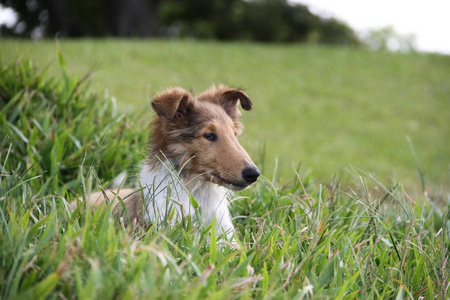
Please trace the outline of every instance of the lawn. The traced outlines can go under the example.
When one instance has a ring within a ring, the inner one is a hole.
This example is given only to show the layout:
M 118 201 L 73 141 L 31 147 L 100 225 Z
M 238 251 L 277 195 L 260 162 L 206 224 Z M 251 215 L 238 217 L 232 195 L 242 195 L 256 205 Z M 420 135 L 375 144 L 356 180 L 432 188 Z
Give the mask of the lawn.
M 419 164 L 431 189 L 448 186 L 450 159 L 450 56 L 412 54 L 396 54 L 385 52 L 372 52 L 362 49 L 332 48 L 309 45 L 270 45 L 246 43 L 225 43 L 181 41 L 122 40 L 101 39 L 97 40 L 61 40 L 60 44 L 70 72 L 81 76 L 93 70 L 91 87 L 115 97 L 123 110 L 148 120 L 152 115 L 148 104 L 152 95 L 161 89 L 170 86 L 182 86 L 199 93 L 213 84 L 221 83 L 244 88 L 254 101 L 254 111 L 244 114 L 246 132 L 241 141 L 267 176 L 272 178 L 276 159 L 278 164 L 277 172 L 284 182 L 292 182 L 292 172 L 301 162 L 303 171 L 312 172 L 313 177 L 322 182 L 328 182 L 340 170 L 354 167 L 372 173 L 386 181 L 400 181 L 420 192 Z M 0 56 L 5 63 L 21 57 L 30 58 L 41 68 L 49 67 L 49 73 L 60 77 L 54 41 L 31 41 L 3 40 L 0 44 Z M 344 181 L 348 177 L 344 171 Z
M 223 83 L 244 88 L 253 99 L 255 110 L 243 116 L 247 131 L 241 142 L 260 165 L 264 162 L 264 175 L 272 177 L 276 158 L 285 182 L 292 181 L 291 173 L 301 161 L 303 172 L 311 171 L 314 177 L 323 182 L 329 182 L 334 174 L 343 168 L 352 166 L 374 173 L 385 180 L 400 181 L 412 187 L 420 185 L 416 161 L 411 148 L 412 144 L 425 177 L 431 184 L 447 185 L 449 181 L 450 151 L 450 79 L 450 56 L 413 54 L 395 54 L 383 52 L 370 52 L 363 49 L 333 48 L 297 45 L 273 45 L 230 43 L 225 44 L 187 41 L 105 40 L 64 40 L 60 42 L 70 72 L 81 76 L 93 69 L 92 87 L 99 91 L 105 90 L 118 101 L 124 111 L 135 112 L 147 119 L 152 117 L 149 107 L 151 96 L 161 89 L 170 86 L 182 86 L 199 93 L 213 84 Z M 20 56 L 30 58 L 42 68 L 49 67 L 51 74 L 59 75 L 54 41 L 37 42 L 6 40 L 0 44 L 0 51 L 3 61 L 11 61 Z
M 0 69 L 0 299 L 443 299 L 447 299 L 450 291 L 450 198 L 448 194 L 449 94 L 446 73 L 450 69 L 448 57 L 434 55 L 374 53 L 363 50 L 299 46 L 148 41 L 61 41 L 61 52 L 56 52 L 54 42 L 5 41 L 0 44 L 2 62 Z M 196 216 L 188 216 L 174 227 L 140 226 L 125 227 L 112 217 L 112 207 L 95 211 L 83 205 L 74 211 L 67 204 L 79 197 L 85 197 L 100 184 L 104 186 L 123 168 L 131 169 L 141 159 L 149 117 L 149 97 L 164 86 L 180 85 L 200 91 L 217 81 L 245 87 L 254 100 L 255 111 L 244 115 L 247 132 L 241 139 L 261 166 L 265 164 L 265 178 L 260 178 L 254 186 L 232 197 L 230 207 L 236 229 L 236 244 L 217 242 L 215 227 L 197 222 Z M 283 169 L 281 179 L 270 174 L 277 157 Z M 96 70 L 91 80 L 81 76 L 94 66 Z M 297 174 L 290 167 L 290 162 L 304 164 Z M 426 184 L 423 188 L 417 170 L 423 170 Z M 380 173 L 378 178 L 357 167 Z M 343 166 L 343 175 L 331 177 Z M 388 177 L 394 173 L 400 182 Z

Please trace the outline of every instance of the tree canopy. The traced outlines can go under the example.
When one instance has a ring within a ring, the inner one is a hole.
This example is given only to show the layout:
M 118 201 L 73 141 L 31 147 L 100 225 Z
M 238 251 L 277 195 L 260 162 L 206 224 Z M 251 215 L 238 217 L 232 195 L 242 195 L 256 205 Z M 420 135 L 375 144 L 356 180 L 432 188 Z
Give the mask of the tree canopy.
M 337 19 L 324 19 L 310 12 L 306 5 L 294 4 L 284 0 L 167 0 L 163 1 L 157 0 L 28 0 L 24 1 L 0 0 L 1 5 L 15 9 L 20 19 L 13 28 L 0 27 L 0 35 L 16 35 L 28 37 L 41 37 L 58 35 L 65 37 L 100 37 L 104 36 L 125 37 L 190 37 L 198 39 L 233 40 L 247 40 L 265 42 L 301 42 L 310 41 L 328 44 L 360 44 L 352 28 Z

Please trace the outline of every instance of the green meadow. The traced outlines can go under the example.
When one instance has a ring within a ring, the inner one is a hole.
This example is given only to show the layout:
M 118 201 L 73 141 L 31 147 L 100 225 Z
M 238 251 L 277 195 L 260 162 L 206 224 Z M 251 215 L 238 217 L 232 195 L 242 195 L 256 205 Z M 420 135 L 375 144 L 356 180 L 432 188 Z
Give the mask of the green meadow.
M 349 48 L 332 48 L 310 45 L 275 45 L 184 41 L 122 40 L 99 39 L 50 41 L 0 40 L 0 299 L 442 299 L 450 299 L 450 197 L 449 193 L 450 135 L 450 57 L 430 54 L 397 54 Z M 236 229 L 236 243 L 218 242 L 217 229 L 209 224 L 202 224 L 197 214 L 186 218 L 174 227 L 140 226 L 124 227 L 123 222 L 113 218 L 112 206 L 94 211 L 85 204 L 73 211 L 68 204 L 79 197 L 86 199 L 92 190 L 104 187 L 125 168 L 130 174 L 143 157 L 149 122 L 153 115 L 150 106 L 151 96 L 162 88 L 179 85 L 199 93 L 217 82 L 244 88 L 253 100 L 254 110 L 243 115 L 246 131 L 240 140 L 263 171 L 263 176 L 251 187 L 231 197 L 230 209 Z
M 391 182 L 401 181 L 420 192 L 419 166 L 425 179 L 436 189 L 449 183 L 450 173 L 450 56 L 412 54 L 396 54 L 385 52 L 372 52 L 362 49 L 334 48 L 306 45 L 270 45 L 246 43 L 224 43 L 181 41 L 120 40 L 101 39 L 97 40 L 61 40 L 60 46 L 70 72 L 78 76 L 92 72 L 91 89 L 102 91 L 115 98 L 124 112 L 136 114 L 145 121 L 153 116 L 149 103 L 152 95 L 165 87 L 181 86 L 199 93 L 213 84 L 221 83 L 244 88 L 254 101 L 254 111 L 243 114 L 246 131 L 241 140 L 267 177 L 280 174 L 284 183 L 292 182 L 292 172 L 301 164 L 302 171 L 311 172 L 313 177 L 322 182 L 328 182 L 341 169 L 355 168 L 373 173 L 378 177 Z M 3 62 L 13 61 L 19 57 L 29 58 L 41 68 L 48 68 L 50 74 L 60 77 L 54 41 L 31 41 L 1 40 L 0 51 Z

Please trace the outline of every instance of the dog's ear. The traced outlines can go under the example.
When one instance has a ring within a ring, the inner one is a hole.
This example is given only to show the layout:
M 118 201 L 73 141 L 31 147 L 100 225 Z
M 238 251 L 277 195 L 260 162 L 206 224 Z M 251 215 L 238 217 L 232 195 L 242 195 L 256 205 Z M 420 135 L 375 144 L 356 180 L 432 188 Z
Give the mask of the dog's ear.
M 168 120 L 175 120 L 183 116 L 186 112 L 188 105 L 192 98 L 191 93 L 187 91 L 182 88 L 177 87 L 165 90 L 154 97 L 151 104 L 153 109 L 159 116 Z
M 237 108 L 239 99 L 241 106 L 244 110 L 249 111 L 254 107 L 249 97 L 243 90 L 231 88 L 221 87 L 221 93 L 220 101 L 222 106 L 229 115 L 233 117 L 236 116 L 241 116 Z

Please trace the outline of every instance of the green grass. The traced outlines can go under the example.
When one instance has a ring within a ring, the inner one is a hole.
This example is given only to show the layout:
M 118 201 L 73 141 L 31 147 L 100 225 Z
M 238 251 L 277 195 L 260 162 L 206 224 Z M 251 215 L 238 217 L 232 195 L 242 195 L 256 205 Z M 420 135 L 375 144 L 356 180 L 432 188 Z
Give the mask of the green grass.
M 428 189 L 435 190 L 448 186 L 450 159 L 450 90 L 450 56 L 372 52 L 362 49 L 324 47 L 308 45 L 269 45 L 245 43 L 222 43 L 182 41 L 124 40 L 99 39 L 95 40 L 61 40 L 61 46 L 70 72 L 80 76 L 95 68 L 91 84 L 94 90 L 103 91 L 116 98 L 125 112 L 139 112 L 139 116 L 148 119 L 152 116 L 149 104 L 151 96 L 162 88 L 179 85 L 199 93 L 213 84 L 222 83 L 245 88 L 254 101 L 254 111 L 244 114 L 246 132 L 241 141 L 267 176 L 271 178 L 276 158 L 283 182 L 292 181 L 291 171 L 301 162 L 304 170 L 312 171 L 313 177 L 322 182 L 329 182 L 335 173 L 342 168 L 355 167 L 374 173 L 387 182 L 394 183 L 399 180 L 417 192 L 421 190 L 416 161 L 420 163 Z M 10 62 L 20 56 L 29 57 L 41 67 L 49 66 L 49 74 L 59 75 L 54 41 L 32 41 L 2 40 L 0 51 L 3 61 Z M 408 136 L 416 154 L 415 158 L 408 142 Z M 349 182 L 349 176 L 345 175 L 342 181 Z
M 86 77 L 80 79 L 69 77 L 63 57 L 59 55 L 63 80 L 57 81 L 36 68 L 31 61 L 24 60 L 0 67 L 0 143 L 1 155 L 7 155 L 2 163 L 2 169 L 14 170 L 23 176 L 22 180 L 34 179 L 32 185 L 35 190 L 45 187 L 40 193 L 56 192 L 61 193 L 69 191 L 73 194 L 80 194 L 77 188 L 81 183 L 82 179 L 79 172 L 81 161 L 86 166 L 95 168 L 97 175 L 104 180 L 112 179 L 129 166 L 138 163 L 138 155 L 147 136 L 144 132 L 138 133 L 130 128 L 130 123 L 119 110 L 115 102 L 89 90 L 85 86 Z
M 176 228 L 158 231 L 154 228 L 126 230 L 112 220 L 110 210 L 71 214 L 66 207 L 65 199 L 57 196 L 46 196 L 21 205 L 10 200 L 7 211 L 3 209 L 0 223 L 2 228 L 0 286 L 3 299 L 38 298 L 124 299 L 172 299 L 176 298 L 247 299 L 253 298 L 298 299 L 416 299 L 422 296 L 426 299 L 445 299 L 448 292 L 449 224 L 448 207 L 444 210 L 434 205 L 430 199 L 422 199 L 413 204 L 401 187 L 389 192 L 381 199 L 365 196 L 366 191 L 361 182 L 361 192 L 347 194 L 338 189 L 330 191 L 321 186 L 296 187 L 288 190 L 279 188 L 275 183 L 261 182 L 245 194 L 246 198 L 234 202 L 233 209 L 236 219 L 240 246 L 236 249 L 225 246 L 216 246 L 213 229 L 180 224 Z
M 1 66 L 0 89 L 1 126 L 0 179 L 0 299 L 11 299 L 284 299 L 447 299 L 450 288 L 448 261 L 450 257 L 450 195 L 425 193 L 420 196 L 412 195 L 399 183 L 385 185 L 375 177 L 349 169 L 352 188 L 340 184 L 340 176 L 335 176 L 329 185 L 315 183 L 310 174 L 291 172 L 291 184 L 287 185 L 275 179 L 262 178 L 251 188 L 239 194 L 230 206 L 237 230 L 237 246 L 217 242 L 214 229 L 205 224 L 195 225 L 189 218 L 172 228 L 140 227 L 126 228 L 112 218 L 111 207 L 93 212 L 83 206 L 73 212 L 67 205 L 79 195 L 85 197 L 93 183 L 107 183 L 111 174 L 101 168 L 107 167 L 118 172 L 120 166 L 137 160 L 141 154 L 121 139 L 136 136 L 135 144 L 141 144 L 147 129 L 141 122 L 120 114 L 113 101 L 87 90 L 86 81 L 70 77 L 61 56 L 58 66 L 64 73 L 63 80 L 56 80 L 36 69 L 31 62 L 24 60 Z M 95 114 L 102 130 L 90 131 Z M 65 173 L 67 163 L 78 167 L 71 169 L 72 174 Z M 120 148 L 127 149 L 125 159 Z

